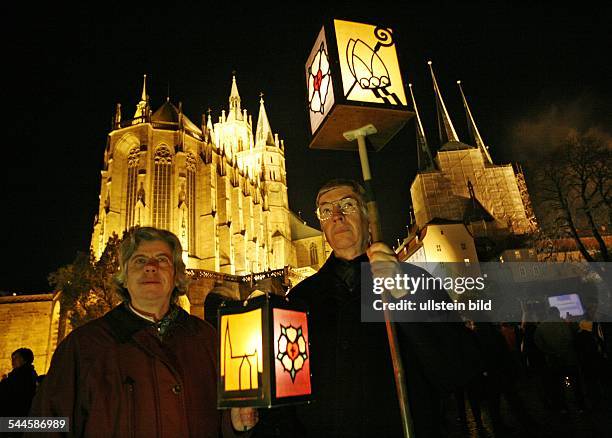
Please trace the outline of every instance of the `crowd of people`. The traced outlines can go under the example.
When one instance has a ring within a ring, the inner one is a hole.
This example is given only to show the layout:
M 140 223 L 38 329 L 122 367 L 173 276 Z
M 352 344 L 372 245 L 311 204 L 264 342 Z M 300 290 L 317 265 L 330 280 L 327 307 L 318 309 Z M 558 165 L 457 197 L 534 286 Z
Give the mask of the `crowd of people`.
M 536 382 L 537 401 L 552 415 L 580 416 L 610 403 L 612 394 L 612 357 L 610 323 L 599 323 L 584 319 L 575 321 L 562 319 L 558 308 L 549 306 L 545 319 L 540 322 L 527 321 L 512 323 L 508 322 L 498 323 L 466 321 L 466 329 L 477 343 L 483 372 L 454 394 L 457 406 L 458 420 L 465 427 L 468 422 L 466 399 L 471 409 L 473 420 L 478 430 L 484 431 L 483 416 L 483 405 L 488 412 L 492 428 L 498 436 L 508 432 L 508 418 L 504 418 L 500 409 L 500 399 L 504 398 L 508 407 L 507 412 L 526 430 L 538 434 L 541 427 L 531 413 L 528 405 L 533 405 L 534 400 L 525 400 L 534 393 L 526 394 L 519 383 Z
M 177 304 L 178 296 L 185 292 L 186 277 L 179 238 L 167 231 L 145 226 L 132 229 L 120 244 L 120 269 L 115 281 L 122 303 L 102 317 L 74 330 L 56 349 L 47 375 L 37 391 L 32 352 L 24 347 L 13 353 L 13 370 L 0 383 L 1 416 L 70 417 L 70 436 L 142 436 L 361 437 L 399 437 L 406 426 L 399 407 L 385 324 L 361 322 L 360 297 L 363 263 L 368 262 L 374 278 L 408 272 L 412 275 L 428 275 L 424 270 L 398 261 L 393 249 L 381 242 L 371 243 L 364 188 L 352 180 L 332 180 L 321 188 L 316 197 L 317 215 L 332 253 L 320 271 L 290 290 L 287 299 L 308 305 L 310 341 L 316 358 L 311 365 L 314 396 L 311 403 L 269 410 L 234 408 L 222 412 L 216 409 L 218 348 L 211 308 L 204 309 L 211 324 L 185 312 Z M 543 397 L 550 409 L 566 414 L 570 408 L 579 413 L 596 408 L 612 391 L 610 379 L 612 358 L 610 325 L 586 321 L 572 323 L 562 320 L 557 309 L 552 307 L 546 320 L 538 324 L 529 322 L 497 324 L 458 320 L 448 313 L 436 314 L 430 322 L 394 323 L 404 369 L 411 428 L 419 438 L 448 436 L 444 421 L 443 403 L 454 393 L 460 423 L 468 423 L 467 399 L 478 430 L 485 430 L 485 411 L 496 436 L 504 436 L 507 427 L 500 401 L 505 398 L 510 413 L 522 427 L 521 436 L 537 435 L 539 426 L 530 413 L 516 383 L 526 375 L 540 378 Z M 566 384 L 573 389 L 572 404 L 566 398 Z M 219 305 L 212 294 L 205 306 Z

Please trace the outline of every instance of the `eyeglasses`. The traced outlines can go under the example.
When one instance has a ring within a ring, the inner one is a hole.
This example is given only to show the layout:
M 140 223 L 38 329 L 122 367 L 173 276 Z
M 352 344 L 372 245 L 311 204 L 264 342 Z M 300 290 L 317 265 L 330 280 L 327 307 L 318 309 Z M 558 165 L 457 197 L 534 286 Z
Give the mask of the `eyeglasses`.
M 150 263 L 154 263 L 160 266 L 172 266 L 172 261 L 170 257 L 163 254 L 161 254 L 153 257 L 149 257 L 144 255 L 138 255 L 129 260 L 129 264 L 136 267 L 142 267 Z
M 336 201 L 322 203 L 316 210 L 316 215 L 320 221 L 326 221 L 330 219 L 333 215 L 334 211 L 334 207 L 337 206 L 343 215 L 348 215 L 353 213 L 357 211 L 360 206 L 359 201 L 351 197 L 347 197 Z

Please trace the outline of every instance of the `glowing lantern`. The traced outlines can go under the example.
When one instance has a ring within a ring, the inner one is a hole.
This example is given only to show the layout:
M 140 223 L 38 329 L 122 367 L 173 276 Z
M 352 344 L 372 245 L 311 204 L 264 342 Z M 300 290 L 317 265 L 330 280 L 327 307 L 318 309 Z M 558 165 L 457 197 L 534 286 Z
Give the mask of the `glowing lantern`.
M 384 27 L 339 20 L 334 21 L 321 29 L 305 65 L 310 132 L 312 136 L 310 147 L 328 149 L 354 149 L 354 146 L 343 137 L 342 133 L 370 124 L 376 125 L 378 133 L 368 137 L 375 149 L 379 149 L 392 138 L 413 114 L 407 107 L 407 102 L 392 30 Z
M 219 308 L 218 313 L 220 345 L 220 352 L 218 394 L 218 404 L 219 408 L 244 406 L 259 407 L 269 407 L 307 401 L 311 394 L 309 336 L 306 310 L 289 303 L 283 298 L 271 294 L 246 301 L 227 302 Z

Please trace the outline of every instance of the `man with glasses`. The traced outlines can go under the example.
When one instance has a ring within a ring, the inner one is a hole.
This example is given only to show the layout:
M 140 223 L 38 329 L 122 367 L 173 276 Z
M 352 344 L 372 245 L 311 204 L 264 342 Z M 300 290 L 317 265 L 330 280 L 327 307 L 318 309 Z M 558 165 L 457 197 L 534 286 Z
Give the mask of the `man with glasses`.
M 104 316 L 74 330 L 56 349 L 50 369 L 35 398 L 31 412 L 31 416 L 69 417 L 71 436 L 205 437 L 235 435 L 235 431 L 243 432 L 253 427 L 257 421 L 257 411 L 249 408 L 233 409 L 222 416 L 216 408 L 216 364 L 218 357 L 215 331 L 208 323 L 189 314 L 177 306 L 177 298 L 186 291 L 186 277 L 180 241 L 169 231 L 148 227 L 132 229 L 120 245 L 120 270 L 116 278 L 117 291 L 123 302 Z
M 389 277 L 402 272 L 420 275 L 427 273 L 414 266 L 398 262 L 396 255 L 389 246 L 381 242 L 371 244 L 364 189 L 356 181 L 335 179 L 327 183 L 319 190 L 316 201 L 318 217 L 325 237 L 334 251 L 318 273 L 303 281 L 289 292 L 289 300 L 305 302 L 309 308 L 310 340 L 312 355 L 313 403 L 296 407 L 299 434 L 306 436 L 394 437 L 401 436 L 401 421 L 388 342 L 384 323 L 361 323 L 361 262 L 369 262 L 374 277 Z M 417 438 L 439 436 L 440 423 L 439 394 L 453 386 L 456 374 L 446 372 L 454 357 L 445 346 L 447 333 L 434 328 L 435 324 L 398 324 L 398 334 L 405 370 L 409 396 L 409 401 Z

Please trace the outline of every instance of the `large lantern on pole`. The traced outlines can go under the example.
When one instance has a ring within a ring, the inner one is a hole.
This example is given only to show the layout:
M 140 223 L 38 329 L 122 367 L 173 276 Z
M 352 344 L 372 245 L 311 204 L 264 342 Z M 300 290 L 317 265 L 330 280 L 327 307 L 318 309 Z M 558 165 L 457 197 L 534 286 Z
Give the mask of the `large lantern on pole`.
M 367 198 L 367 208 L 372 242 L 383 241 L 378 211 L 371 182 L 372 178 L 370 170 L 366 144 L 366 136 L 374 150 L 379 150 L 399 131 L 413 114 L 408 108 L 392 30 L 386 27 L 340 20 L 334 20 L 322 28 L 308 57 L 305 68 L 311 140 L 309 148 L 347 150 L 358 150 Z M 404 436 L 409 438 L 414 436 L 413 427 L 407 397 L 407 391 L 395 326 L 391 323 L 389 313 L 386 309 L 384 314 L 395 378 Z
M 334 20 L 324 25 L 319 33 L 306 63 L 306 75 L 309 123 L 312 139 L 309 147 L 321 149 L 355 149 L 343 136 L 344 132 L 370 124 L 376 127 L 377 133 L 369 136 L 369 140 L 376 150 L 382 148 L 399 130 L 412 115 L 407 106 L 407 100 L 392 30 L 388 28 L 340 20 Z
M 218 392 L 218 407 L 268 407 L 309 401 L 311 393 L 309 337 L 307 315 L 305 309 L 289 303 L 283 298 L 273 295 L 265 295 L 246 301 L 227 302 L 218 309 L 220 352 Z

